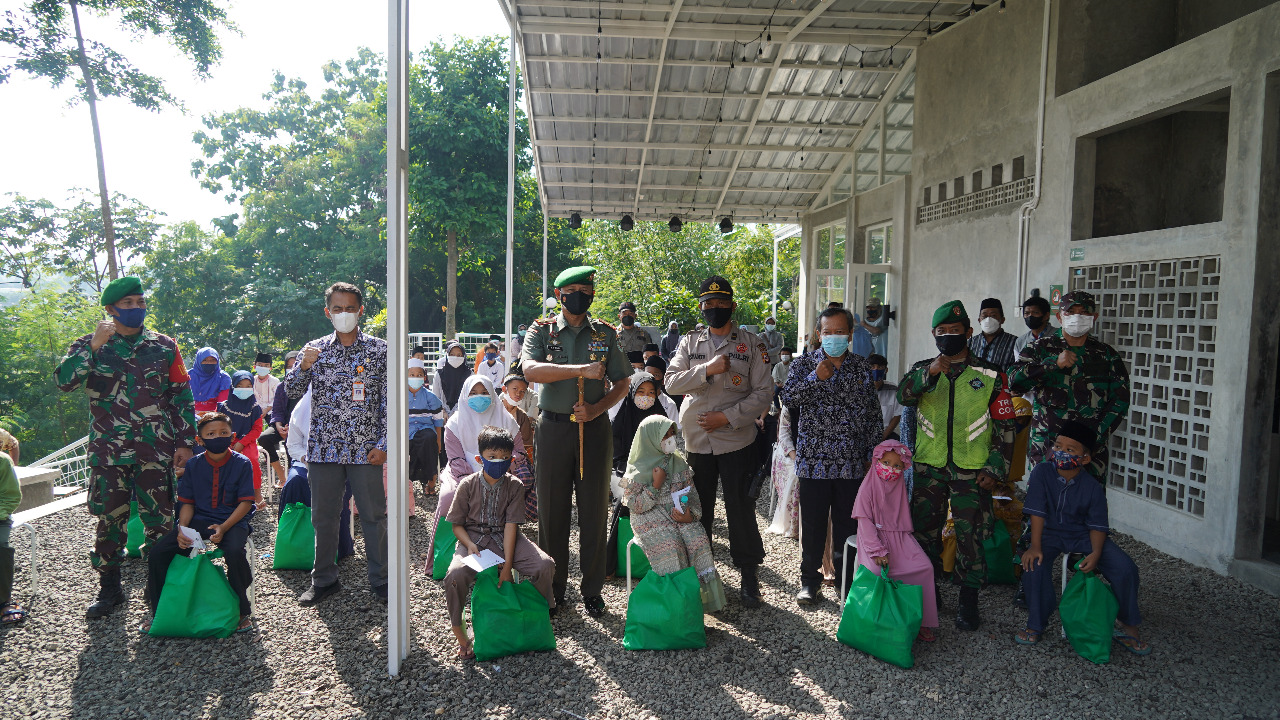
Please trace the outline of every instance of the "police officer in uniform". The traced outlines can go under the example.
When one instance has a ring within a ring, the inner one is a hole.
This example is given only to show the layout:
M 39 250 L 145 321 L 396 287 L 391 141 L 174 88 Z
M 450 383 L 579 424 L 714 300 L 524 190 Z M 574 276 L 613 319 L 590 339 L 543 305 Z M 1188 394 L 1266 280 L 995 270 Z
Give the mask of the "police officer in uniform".
M 624 353 L 643 352 L 645 345 L 650 343 L 651 339 L 647 331 L 637 325 L 636 307 L 633 302 L 627 301 L 620 304 L 619 317 L 622 328 L 619 333 L 619 342 Z
M 605 609 L 602 593 L 606 572 L 606 549 L 612 461 L 612 430 L 607 411 L 627 394 L 632 369 L 618 342 L 618 333 L 612 325 L 586 315 L 594 296 L 595 267 L 583 266 L 562 271 L 553 285 L 563 311 L 551 318 L 537 321 L 523 343 L 521 359 L 527 381 L 542 384 L 539 405 L 541 415 L 535 434 L 537 491 L 539 506 L 539 546 L 556 561 L 553 589 L 558 606 L 563 605 L 568 577 L 571 510 L 575 492 L 578 510 L 580 563 L 582 570 L 581 592 L 585 608 L 591 617 L 603 616 Z M 578 403 L 578 378 L 584 378 L 584 402 Z M 583 443 L 579 451 L 579 425 L 583 430 Z M 582 456 L 581 480 L 578 453 Z
M 712 276 L 702 282 L 699 289 L 699 307 L 708 327 L 688 333 L 681 340 L 666 373 L 665 384 L 668 393 L 686 395 L 681 411 L 681 424 L 696 489 L 703 502 L 702 522 L 709 538 L 713 523 L 717 481 L 723 482 L 731 558 L 742 574 L 740 597 L 743 607 L 758 607 L 761 602 L 756 569 L 764 559 L 764 548 L 756 521 L 755 502 L 748 497 L 749 487 L 761 461 L 753 444 L 757 434 L 756 419 L 767 408 L 773 396 L 768 347 L 761 338 L 730 321 L 735 307 L 731 285 L 724 277 Z

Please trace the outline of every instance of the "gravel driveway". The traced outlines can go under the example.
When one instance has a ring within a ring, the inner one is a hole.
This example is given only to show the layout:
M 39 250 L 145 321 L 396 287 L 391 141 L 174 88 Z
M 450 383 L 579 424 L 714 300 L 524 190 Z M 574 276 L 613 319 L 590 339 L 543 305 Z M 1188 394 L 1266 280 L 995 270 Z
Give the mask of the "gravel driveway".
M 582 613 L 572 569 L 568 607 L 555 620 L 558 651 L 466 665 L 457 660 L 439 583 L 425 577 L 420 562 L 431 527 L 423 521 L 436 500 L 418 498 L 419 518 L 411 519 L 411 651 L 399 679 L 386 676 L 386 612 L 367 590 L 362 550 L 340 564 L 344 592 L 312 608 L 301 608 L 294 599 L 309 583 L 306 572 L 261 570 L 258 576 L 258 633 L 219 640 L 153 639 L 136 631 L 144 621 L 145 565 L 131 560 L 124 572 L 131 603 L 109 618 L 88 623 L 82 614 L 97 588 L 86 558 L 95 521 L 80 507 L 37 520 L 43 548 L 41 593 L 31 618 L 20 628 L 0 630 L 0 665 L 5 672 L 3 717 L 42 718 L 486 718 L 1003 718 L 1280 718 L 1280 600 L 1237 581 L 1189 565 L 1123 536 L 1116 538 L 1141 568 L 1145 635 L 1155 652 L 1141 659 L 1115 645 L 1111 664 L 1097 667 L 1075 655 L 1053 628 L 1038 648 L 1015 647 L 1012 637 L 1026 615 L 1012 606 L 1010 585 L 982 591 L 983 628 L 972 634 L 953 629 L 956 589 L 944 587 L 941 638 L 932 646 L 917 645 L 916 668 L 902 671 L 835 642 L 839 613 L 831 592 L 817 609 L 798 610 L 791 596 L 798 590 L 797 542 L 765 534 L 768 562 L 760 571 L 767 608 L 743 611 L 735 600 L 739 576 L 729 564 L 723 520 L 718 521 L 715 549 L 730 599 L 728 608 L 707 620 L 707 649 L 651 653 L 622 650 L 625 580 L 611 581 L 604 590 L 610 613 L 599 622 Z M 270 551 L 275 513 L 254 518 L 259 553 Z M 18 598 L 28 597 L 29 578 L 19 534 Z

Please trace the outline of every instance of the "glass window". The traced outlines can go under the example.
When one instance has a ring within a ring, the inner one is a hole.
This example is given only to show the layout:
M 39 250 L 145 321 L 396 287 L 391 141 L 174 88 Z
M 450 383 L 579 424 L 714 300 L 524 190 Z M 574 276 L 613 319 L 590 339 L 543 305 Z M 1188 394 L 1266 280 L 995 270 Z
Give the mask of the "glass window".
M 832 250 L 832 258 L 831 269 L 843 269 L 845 266 L 845 233 L 843 228 L 836 228 L 832 230 L 833 235 Z
M 873 297 L 879 299 L 883 302 L 887 301 L 886 287 L 887 277 L 887 273 L 869 273 L 868 301 Z
M 825 228 L 818 231 L 817 266 L 818 269 L 830 269 L 830 261 L 831 241 L 829 228 Z

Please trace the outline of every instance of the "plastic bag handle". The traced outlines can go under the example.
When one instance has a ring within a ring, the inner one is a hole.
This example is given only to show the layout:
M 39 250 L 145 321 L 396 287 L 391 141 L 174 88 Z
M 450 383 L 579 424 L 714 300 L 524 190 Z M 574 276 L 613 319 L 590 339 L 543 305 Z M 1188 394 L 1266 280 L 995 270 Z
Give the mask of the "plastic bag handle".
M 901 585 L 901 581 L 891 578 L 888 573 L 887 566 L 881 566 L 880 574 L 881 578 L 895 588 Z

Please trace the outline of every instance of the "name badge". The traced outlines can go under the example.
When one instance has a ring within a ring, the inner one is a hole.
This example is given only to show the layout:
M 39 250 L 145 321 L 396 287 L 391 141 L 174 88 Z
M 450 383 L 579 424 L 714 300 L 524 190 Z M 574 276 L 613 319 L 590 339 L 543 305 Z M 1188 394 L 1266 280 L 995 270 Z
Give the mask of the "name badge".
M 352 384 L 352 400 L 356 402 L 365 402 L 365 383 L 361 380 L 355 380 Z

